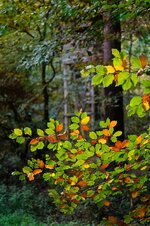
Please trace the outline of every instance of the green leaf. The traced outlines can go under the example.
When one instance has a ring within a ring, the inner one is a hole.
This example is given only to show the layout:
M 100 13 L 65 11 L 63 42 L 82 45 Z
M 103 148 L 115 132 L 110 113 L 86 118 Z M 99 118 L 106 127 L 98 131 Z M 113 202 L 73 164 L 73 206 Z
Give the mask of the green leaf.
M 24 171 L 22 172 L 27 174 L 33 171 L 32 170 L 30 167 L 27 166 L 23 167 L 22 171 Z
M 29 127 L 25 127 L 24 130 L 24 134 L 31 136 L 32 135 L 32 131 Z
M 37 134 L 40 136 L 44 136 L 44 131 L 40 129 L 37 129 Z
M 44 147 L 44 143 L 40 141 L 37 145 L 37 149 L 42 150 Z
M 71 166 L 76 167 L 83 165 L 85 161 L 81 159 L 76 162 L 76 163 Z
M 48 122 L 47 125 L 51 130 L 55 130 L 55 126 L 53 122 Z
M 21 173 L 23 172 L 15 171 L 13 173 L 12 171 L 12 176 L 15 176 L 23 174 Z
M 23 174 L 19 176 L 19 180 L 23 181 L 24 179 L 25 181 L 25 174 L 24 176 Z
M 122 85 L 127 79 L 130 75 L 129 72 L 123 71 L 125 72 L 120 72 L 118 75 L 118 85 Z
M 103 75 L 99 74 L 98 74 L 93 77 L 92 78 L 92 85 L 98 85 L 102 83 L 103 81 Z
M 103 76 L 106 72 L 107 71 L 105 67 L 102 65 L 97 65 L 96 67 L 96 71 L 97 75 L 99 75 Z
M 130 102 L 130 106 L 132 107 L 137 106 L 140 104 L 141 104 L 142 100 L 143 99 L 139 96 L 136 96 L 132 98 Z
M 128 90 L 132 87 L 132 83 L 130 79 L 127 79 L 125 83 L 124 83 L 122 87 L 123 89 L 123 90 L 127 91 Z
M 9 135 L 9 138 L 12 139 L 16 139 L 17 137 L 17 135 L 13 133 Z
M 99 123 L 101 128 L 106 128 L 107 127 L 107 123 L 104 121 L 100 121 L 100 123 Z
M 114 133 L 113 136 L 116 137 L 121 136 L 122 135 L 122 131 L 118 131 Z
M 113 62 L 114 67 L 117 66 L 122 66 L 122 60 L 119 58 L 115 58 L 114 57 Z
M 114 79 L 114 75 L 113 74 L 109 74 L 105 76 L 103 80 L 103 83 L 104 87 L 107 87 L 112 84 Z
M 14 130 L 14 134 L 17 136 L 22 136 L 22 134 L 23 134 L 21 129 L 15 128 Z
M 89 135 L 90 138 L 93 139 L 97 139 L 97 134 L 94 132 L 90 132 Z
M 54 130 L 49 128 L 50 129 L 45 129 L 45 133 L 49 135 L 51 134 L 55 134 L 55 131 Z
M 83 69 L 85 70 L 81 70 L 81 72 L 80 72 L 82 76 L 82 77 L 86 77 L 90 75 L 90 70 L 89 70 Z
M 118 50 L 116 49 L 112 49 L 112 55 L 116 57 L 120 58 L 120 54 Z
M 72 130 L 75 130 L 79 128 L 79 125 L 75 123 L 72 124 L 68 127 Z
M 78 117 L 72 117 L 71 120 L 73 123 L 79 123 L 80 121 Z
M 131 81 L 132 81 L 134 86 L 136 86 L 138 82 L 138 78 L 137 74 L 133 74 L 132 76 L 131 74 Z
M 66 140 L 63 144 L 63 147 L 68 150 L 71 150 L 72 146 L 71 142 L 67 141 Z
M 140 59 L 137 57 L 132 56 L 131 59 L 131 63 L 133 67 L 137 68 L 141 68 L 142 67 L 141 64 Z
M 17 137 L 16 142 L 21 144 L 25 142 L 25 138 L 23 137 Z
M 143 80 L 142 83 L 144 90 L 144 94 L 149 94 L 150 92 L 150 80 Z

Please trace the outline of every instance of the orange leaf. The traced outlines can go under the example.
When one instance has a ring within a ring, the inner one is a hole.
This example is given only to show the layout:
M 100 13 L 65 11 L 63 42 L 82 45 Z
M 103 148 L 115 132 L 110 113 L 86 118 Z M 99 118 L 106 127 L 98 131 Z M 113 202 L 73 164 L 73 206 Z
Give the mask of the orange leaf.
M 109 165 L 110 164 L 103 164 L 99 167 L 102 169 L 106 169 Z
M 133 191 L 131 194 L 132 198 L 135 199 L 139 194 L 139 192 L 137 191 Z
M 130 143 L 129 140 L 124 140 L 122 143 L 122 148 L 127 147 L 129 144 Z
M 116 147 L 111 147 L 111 151 L 112 150 L 116 152 L 120 152 L 120 149 Z
M 107 129 L 103 129 L 103 134 L 108 137 L 111 136 L 110 131 Z
M 118 220 L 118 218 L 113 216 L 108 216 L 108 221 L 113 224 L 117 224 Z
M 65 180 L 61 177 L 60 177 L 55 180 L 55 184 L 57 184 L 63 182 Z
M 116 126 L 117 125 L 117 121 L 111 121 L 109 125 L 109 128 L 112 128 Z
M 42 172 L 42 170 L 40 169 L 35 169 L 33 172 L 34 175 L 36 175 Z
M 47 165 L 49 164 L 45 165 L 45 168 L 50 169 L 54 169 L 56 167 L 53 165 Z
M 130 178 L 129 176 L 128 176 L 124 179 L 126 183 L 129 183 L 131 179 Z
M 47 140 L 51 143 L 57 143 L 58 141 L 55 134 L 51 134 L 47 136 Z
M 29 173 L 27 176 L 29 180 L 29 181 L 33 181 L 34 179 L 34 174 L 33 173 Z
M 61 140 L 67 140 L 68 138 L 68 132 L 66 131 L 62 134 L 58 134 L 58 136 L 57 137 Z
M 81 129 L 84 131 L 89 131 L 91 129 L 86 125 L 81 125 Z
M 87 182 L 82 180 L 80 181 L 79 181 L 77 185 L 81 187 L 83 187 L 87 186 Z
M 44 162 L 42 160 L 38 159 L 37 161 L 38 165 L 40 168 L 44 168 Z
M 73 130 L 71 134 L 72 135 L 79 135 L 80 133 L 80 131 L 78 130 Z
M 97 142 L 97 140 L 91 140 L 91 145 L 95 145 Z
M 63 127 L 63 124 L 60 124 L 56 126 L 56 132 L 58 132 L 62 131 Z
M 142 136 L 141 135 L 137 137 L 136 142 L 138 144 L 140 144 L 142 140 Z
M 89 120 L 90 122 L 90 118 L 91 117 L 87 116 L 85 118 L 81 120 L 81 124 L 84 125 L 88 124 Z
M 108 207 L 109 205 L 110 207 L 110 202 L 107 200 L 106 199 L 103 203 L 104 205 Z
M 37 138 L 35 138 L 31 140 L 30 143 L 31 145 L 35 145 L 39 143 L 39 139 Z
M 72 159 L 75 157 L 75 154 L 70 153 L 69 155 L 68 153 L 69 158 Z
M 112 190 L 115 191 L 117 190 L 117 187 L 112 187 Z
M 148 62 L 147 56 L 143 54 L 139 57 L 141 64 L 141 65 L 143 69 L 147 66 Z

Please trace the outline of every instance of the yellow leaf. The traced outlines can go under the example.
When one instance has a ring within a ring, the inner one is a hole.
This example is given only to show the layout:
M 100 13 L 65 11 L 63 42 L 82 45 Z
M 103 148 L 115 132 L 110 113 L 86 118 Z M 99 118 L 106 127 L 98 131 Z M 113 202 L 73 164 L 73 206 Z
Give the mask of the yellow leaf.
M 115 70 L 118 71 L 123 71 L 125 69 L 123 68 L 125 67 L 121 66 L 114 65 Z
M 112 72 L 112 75 L 115 71 L 114 67 L 112 66 L 105 66 L 107 70 L 107 74 L 111 74 Z
M 112 128 L 116 126 L 117 125 L 117 121 L 111 121 L 109 125 L 109 128 Z
M 102 144 L 106 144 L 107 141 L 105 140 L 107 139 L 101 138 L 97 141 Z
M 148 111 L 150 108 L 150 106 L 148 101 L 144 102 L 143 103 L 143 107 L 145 111 Z
M 55 175 L 55 173 L 51 173 L 50 176 L 50 177 L 54 177 Z
M 149 167 L 145 166 L 143 167 L 139 170 L 143 171 L 147 169 Z
M 90 165 L 85 163 L 83 166 L 86 170 L 87 169 L 91 166 Z
M 88 116 L 85 117 L 85 118 L 81 120 L 81 124 L 84 125 L 85 125 L 90 121 L 90 117 Z

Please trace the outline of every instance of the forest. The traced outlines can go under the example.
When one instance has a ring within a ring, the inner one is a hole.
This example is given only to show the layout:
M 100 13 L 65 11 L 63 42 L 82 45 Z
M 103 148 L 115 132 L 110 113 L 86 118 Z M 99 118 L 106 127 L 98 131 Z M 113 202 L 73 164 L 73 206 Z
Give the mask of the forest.
M 86 226 L 150 226 L 150 101 L 150 0 L 1 0 L 0 6 L 0 108 L 0 226 L 73 226 L 77 225 Z

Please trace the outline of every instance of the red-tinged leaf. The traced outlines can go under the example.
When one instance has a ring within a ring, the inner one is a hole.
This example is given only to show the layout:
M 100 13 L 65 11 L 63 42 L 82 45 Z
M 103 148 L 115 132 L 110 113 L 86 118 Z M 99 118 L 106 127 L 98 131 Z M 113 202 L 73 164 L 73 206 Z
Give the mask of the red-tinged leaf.
M 124 69 L 126 68 L 127 64 L 127 60 L 124 59 L 122 62 L 122 65 Z
M 33 172 L 34 175 L 36 175 L 42 172 L 42 170 L 40 169 L 35 169 Z
M 126 171 L 127 171 L 131 170 L 133 165 L 132 164 L 128 164 L 127 166 L 126 164 Z
M 61 140 L 67 140 L 68 138 L 68 132 L 66 131 L 62 134 L 58 134 L 58 136 L 57 137 Z
M 147 56 L 143 54 L 139 57 L 141 64 L 141 65 L 143 69 L 147 66 L 148 62 Z
M 81 125 L 81 129 L 84 131 L 90 131 L 90 130 L 89 126 L 85 125 Z
M 35 145 L 39 143 L 39 139 L 37 138 L 35 138 L 31 140 L 30 143 L 31 145 Z
M 77 185 L 81 187 L 83 187 L 87 186 L 87 182 L 83 180 L 79 181 Z
M 79 150 L 78 149 L 77 154 L 82 154 L 84 151 L 83 150 Z
M 116 126 L 117 125 L 117 121 L 111 121 L 109 125 L 109 128 L 112 128 Z
M 130 141 L 128 140 L 124 140 L 122 143 L 122 148 L 123 148 L 127 147 L 130 143 Z
M 79 135 L 78 137 L 78 141 L 79 140 L 83 139 L 82 135 Z
M 38 158 L 37 163 L 40 168 L 44 168 L 44 164 L 45 165 L 43 161 L 39 159 Z
M 56 126 L 56 132 L 61 132 L 63 129 L 63 124 L 60 124 Z
M 80 201 L 76 199 L 73 199 L 70 201 L 76 204 L 79 204 L 80 202 Z
M 58 139 L 57 139 L 55 134 L 51 134 L 47 136 L 47 138 L 48 142 L 53 143 L 58 143 Z
M 145 206 L 142 206 L 142 207 L 134 211 L 134 217 L 138 219 L 141 219 L 145 217 L 146 213 L 147 210 Z
M 111 147 L 110 149 L 116 152 L 120 152 L 120 148 L 115 147 Z
M 83 192 L 85 193 L 82 193 L 82 197 L 85 198 L 87 198 L 87 192 Z
M 109 165 L 110 164 L 103 164 L 99 167 L 102 169 L 106 169 Z
M 97 142 L 97 140 L 92 140 L 91 143 L 91 145 L 95 145 Z
M 111 135 L 110 131 L 107 129 L 103 129 L 103 133 L 106 137 L 110 137 Z
M 123 143 L 121 141 L 117 141 L 115 144 L 115 148 L 116 147 L 120 149 L 123 147 Z

